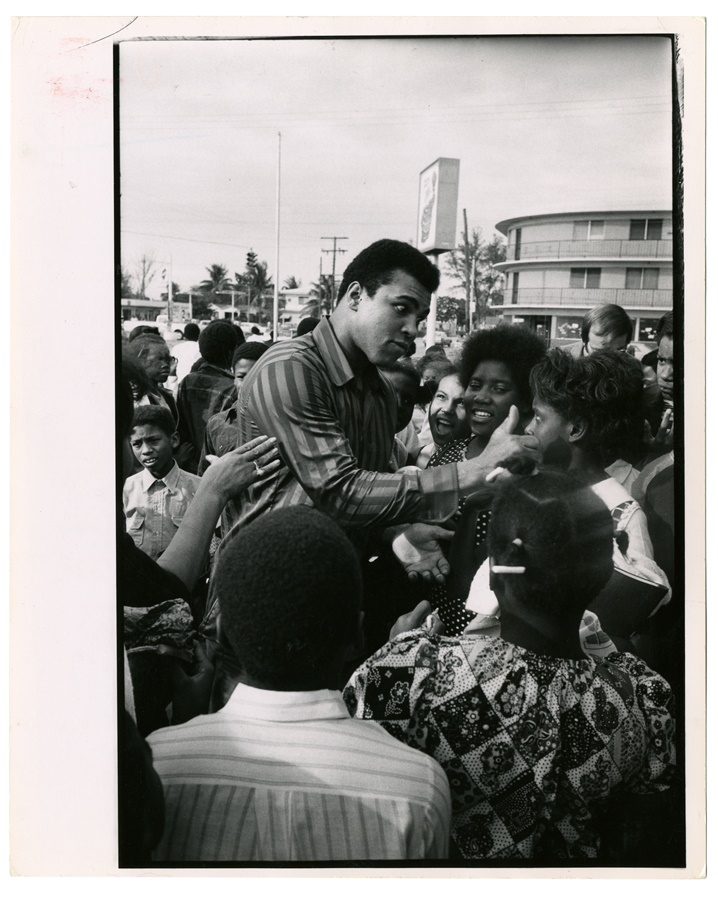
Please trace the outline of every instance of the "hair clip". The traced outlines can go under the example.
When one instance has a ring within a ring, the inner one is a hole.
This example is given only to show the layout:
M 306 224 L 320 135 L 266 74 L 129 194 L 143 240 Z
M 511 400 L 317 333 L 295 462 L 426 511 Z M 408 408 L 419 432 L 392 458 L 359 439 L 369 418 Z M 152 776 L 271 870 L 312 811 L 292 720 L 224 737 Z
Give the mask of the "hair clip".
M 516 545 L 518 547 L 523 547 L 523 540 L 517 537 L 512 542 L 512 544 Z
M 491 572 L 495 574 L 525 574 L 526 570 L 526 566 L 515 566 L 495 565 L 491 567 Z

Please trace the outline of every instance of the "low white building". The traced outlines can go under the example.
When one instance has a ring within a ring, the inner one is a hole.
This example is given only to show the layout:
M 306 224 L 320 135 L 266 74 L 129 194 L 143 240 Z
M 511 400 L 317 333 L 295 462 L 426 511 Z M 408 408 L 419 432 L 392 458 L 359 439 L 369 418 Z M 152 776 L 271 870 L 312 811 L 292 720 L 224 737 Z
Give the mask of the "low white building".
M 289 331 L 293 334 L 297 326 L 302 319 L 306 317 L 305 307 L 307 303 L 311 298 L 310 292 L 303 288 L 295 288 L 282 290 L 281 294 L 285 301 L 284 309 L 280 312 L 280 322 L 281 330 Z

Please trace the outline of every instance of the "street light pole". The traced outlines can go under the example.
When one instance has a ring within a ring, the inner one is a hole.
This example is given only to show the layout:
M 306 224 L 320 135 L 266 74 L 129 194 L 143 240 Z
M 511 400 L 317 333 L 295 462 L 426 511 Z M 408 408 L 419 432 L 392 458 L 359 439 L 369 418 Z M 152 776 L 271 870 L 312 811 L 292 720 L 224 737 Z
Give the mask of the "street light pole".
M 280 195 L 281 173 L 281 132 L 278 132 L 277 162 L 276 185 L 276 234 L 275 257 L 274 297 L 273 306 L 273 340 L 276 341 L 279 335 L 278 329 L 279 311 L 279 258 L 280 236 Z

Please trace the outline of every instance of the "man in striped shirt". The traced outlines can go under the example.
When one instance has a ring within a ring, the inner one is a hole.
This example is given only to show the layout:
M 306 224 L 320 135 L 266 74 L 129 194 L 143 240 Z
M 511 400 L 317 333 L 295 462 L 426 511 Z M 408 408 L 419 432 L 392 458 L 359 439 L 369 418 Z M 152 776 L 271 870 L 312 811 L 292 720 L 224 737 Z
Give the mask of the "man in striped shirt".
M 383 239 L 367 247 L 349 264 L 340 286 L 338 304 L 330 319 L 323 319 L 310 334 L 272 346 L 247 376 L 238 408 L 242 442 L 261 432 L 276 437 L 286 468 L 251 488 L 235 510 L 233 531 L 272 509 L 296 505 L 312 505 L 334 518 L 358 547 L 364 546 L 370 531 L 394 524 L 441 522 L 455 511 L 460 497 L 479 489 L 498 462 L 517 452 L 532 453 L 537 443 L 532 437 L 496 433 L 486 451 L 477 459 L 420 471 L 388 474 L 396 427 L 397 401 L 394 389 L 377 367 L 388 366 L 407 353 L 417 335 L 418 325 L 429 313 L 431 293 L 438 287 L 439 271 L 424 255 L 406 243 Z
M 340 694 L 342 664 L 360 638 L 361 575 L 356 551 L 336 524 L 316 510 L 301 506 L 270 513 L 238 532 L 227 544 L 216 574 L 223 629 L 242 664 L 241 680 L 222 710 L 149 735 L 155 768 L 163 783 L 166 809 L 164 835 L 153 857 L 156 862 L 407 860 L 446 857 L 451 811 L 449 785 L 442 768 L 427 755 L 402 744 L 375 723 L 351 718 Z M 391 697 L 401 704 L 409 682 L 392 685 Z

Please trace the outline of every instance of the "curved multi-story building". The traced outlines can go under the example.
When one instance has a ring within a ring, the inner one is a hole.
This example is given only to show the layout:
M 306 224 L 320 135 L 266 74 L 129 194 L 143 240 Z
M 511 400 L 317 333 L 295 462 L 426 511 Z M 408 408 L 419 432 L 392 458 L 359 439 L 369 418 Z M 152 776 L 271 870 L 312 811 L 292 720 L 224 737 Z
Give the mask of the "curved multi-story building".
M 547 339 L 552 346 L 580 339 L 581 319 L 590 308 L 609 303 L 623 306 L 634 322 L 634 341 L 653 342 L 659 318 L 672 307 L 673 283 L 672 250 L 673 223 L 671 210 L 632 210 L 564 213 L 525 216 L 503 220 L 495 227 L 508 238 L 507 260 L 494 266 L 505 275 L 504 304 L 493 309 L 506 321 L 522 322 Z

